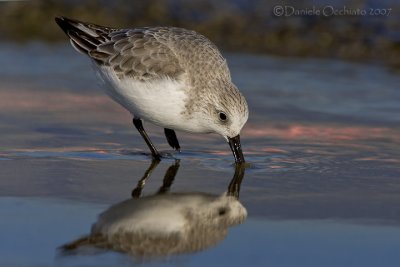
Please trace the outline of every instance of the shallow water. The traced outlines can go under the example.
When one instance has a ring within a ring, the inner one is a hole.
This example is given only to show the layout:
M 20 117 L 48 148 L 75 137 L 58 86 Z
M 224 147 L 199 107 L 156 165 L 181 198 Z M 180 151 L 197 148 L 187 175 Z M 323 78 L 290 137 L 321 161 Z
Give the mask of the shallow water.
M 0 266 L 156 266 L 161 265 L 178 266 L 244 266 L 398 266 L 400 262 L 400 90 L 400 77 L 378 66 L 359 65 L 330 60 L 277 58 L 251 55 L 226 54 L 234 81 L 247 97 L 250 108 L 250 118 L 242 134 L 243 149 L 250 166 L 246 169 L 240 192 L 240 202 L 248 211 L 247 219 L 240 224 L 229 227 L 226 237 L 215 244 L 200 251 L 143 260 L 117 252 L 97 250 L 91 253 L 65 255 L 57 248 L 88 233 L 98 214 L 115 204 L 130 198 L 131 192 L 151 164 L 145 144 L 131 125 L 129 114 L 106 97 L 99 89 L 88 61 L 66 45 L 49 47 L 41 44 L 18 45 L 1 44 L 0 57 L 3 66 L 0 70 L 0 234 Z M 162 129 L 146 124 L 147 131 L 166 158 L 155 168 L 142 191 L 143 197 L 155 194 L 162 185 L 167 170 L 178 158 L 180 165 L 170 190 L 174 193 L 202 192 L 217 196 L 225 193 L 234 174 L 233 159 L 227 144 L 218 136 L 177 133 L 183 150 L 180 154 L 172 152 L 164 139 Z

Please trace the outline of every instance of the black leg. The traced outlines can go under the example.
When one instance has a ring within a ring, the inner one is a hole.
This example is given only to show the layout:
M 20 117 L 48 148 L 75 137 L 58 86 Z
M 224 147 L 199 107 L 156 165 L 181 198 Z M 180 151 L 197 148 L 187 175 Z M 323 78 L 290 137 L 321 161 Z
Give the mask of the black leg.
M 165 174 L 163 181 L 163 185 L 162 185 L 157 193 L 158 194 L 162 194 L 168 192 L 172 184 L 180 166 L 180 162 L 179 160 L 175 160 L 175 163 L 168 168 Z
M 175 131 L 171 129 L 165 128 L 164 127 L 164 132 L 169 145 L 173 148 L 178 151 L 180 151 L 180 147 L 179 142 L 176 135 Z
M 133 118 L 133 123 L 135 127 L 136 127 L 140 134 L 143 138 L 148 146 L 151 152 L 154 159 L 156 160 L 160 160 L 161 158 L 160 154 L 159 153 L 149 138 L 143 127 L 143 125 L 141 119 L 135 118 Z
M 131 194 L 133 198 L 137 198 L 140 197 L 142 190 L 144 187 L 146 181 L 151 174 L 154 169 L 156 168 L 160 161 L 158 160 L 152 160 L 152 162 L 148 169 L 146 171 L 143 176 L 138 182 L 136 188 L 133 189 L 131 193 Z

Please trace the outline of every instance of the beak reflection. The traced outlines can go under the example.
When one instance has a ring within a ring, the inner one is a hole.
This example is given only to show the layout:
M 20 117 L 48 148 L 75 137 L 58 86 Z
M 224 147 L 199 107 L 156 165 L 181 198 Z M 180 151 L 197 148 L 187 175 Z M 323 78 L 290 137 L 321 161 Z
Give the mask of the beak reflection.
M 239 201 L 240 185 L 243 179 L 245 168 L 244 164 L 236 164 L 235 173 L 229 185 L 227 194 L 217 195 L 204 192 L 169 192 L 180 165 L 179 159 L 170 166 L 166 172 L 161 186 L 157 192 L 149 195 L 141 196 L 142 191 L 148 178 L 160 162 L 155 159 L 138 182 L 136 187 L 132 192 L 132 198 L 113 205 L 101 213 L 97 221 L 93 225 L 89 234 L 66 244 L 60 248 L 63 255 L 76 255 L 94 252 L 86 249 L 91 247 L 101 249 L 105 251 L 110 250 L 125 253 L 140 261 L 166 259 L 173 255 L 193 253 L 207 249 L 222 241 L 227 236 L 229 228 L 244 222 L 247 216 L 247 210 Z

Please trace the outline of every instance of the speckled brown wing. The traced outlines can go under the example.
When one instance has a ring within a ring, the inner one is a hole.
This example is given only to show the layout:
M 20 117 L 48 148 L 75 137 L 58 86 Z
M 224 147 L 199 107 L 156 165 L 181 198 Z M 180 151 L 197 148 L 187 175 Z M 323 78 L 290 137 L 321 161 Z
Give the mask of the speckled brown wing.
M 110 41 L 101 44 L 94 50 L 89 52 L 89 56 L 102 61 L 104 65 L 109 66 L 121 77 L 132 77 L 139 80 L 145 80 L 167 76 L 172 78 L 176 78 L 184 72 L 175 54 L 164 44 L 158 41 L 154 36 L 152 31 L 147 28 L 137 28 L 139 29 L 122 30 L 109 33 Z
M 86 54 L 94 60 L 97 64 L 105 66 L 110 66 L 121 79 L 127 77 L 133 78 L 139 80 L 146 80 L 163 77 L 178 78 L 184 71 L 177 57 L 165 43 L 158 40 L 156 36 L 159 32 L 167 31 L 167 28 L 160 27 L 156 28 L 115 29 L 61 17 L 55 20 L 68 36 L 73 46 L 79 51 Z

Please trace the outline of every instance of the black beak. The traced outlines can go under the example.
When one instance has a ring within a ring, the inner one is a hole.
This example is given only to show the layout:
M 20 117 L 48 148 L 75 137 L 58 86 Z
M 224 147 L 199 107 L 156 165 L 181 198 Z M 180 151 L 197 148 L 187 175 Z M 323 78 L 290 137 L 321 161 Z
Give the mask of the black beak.
M 236 163 L 244 163 L 245 161 L 241 147 L 240 139 L 240 135 L 236 135 L 238 136 L 232 137 L 233 138 L 228 137 L 229 144 L 234 156 L 235 162 Z

